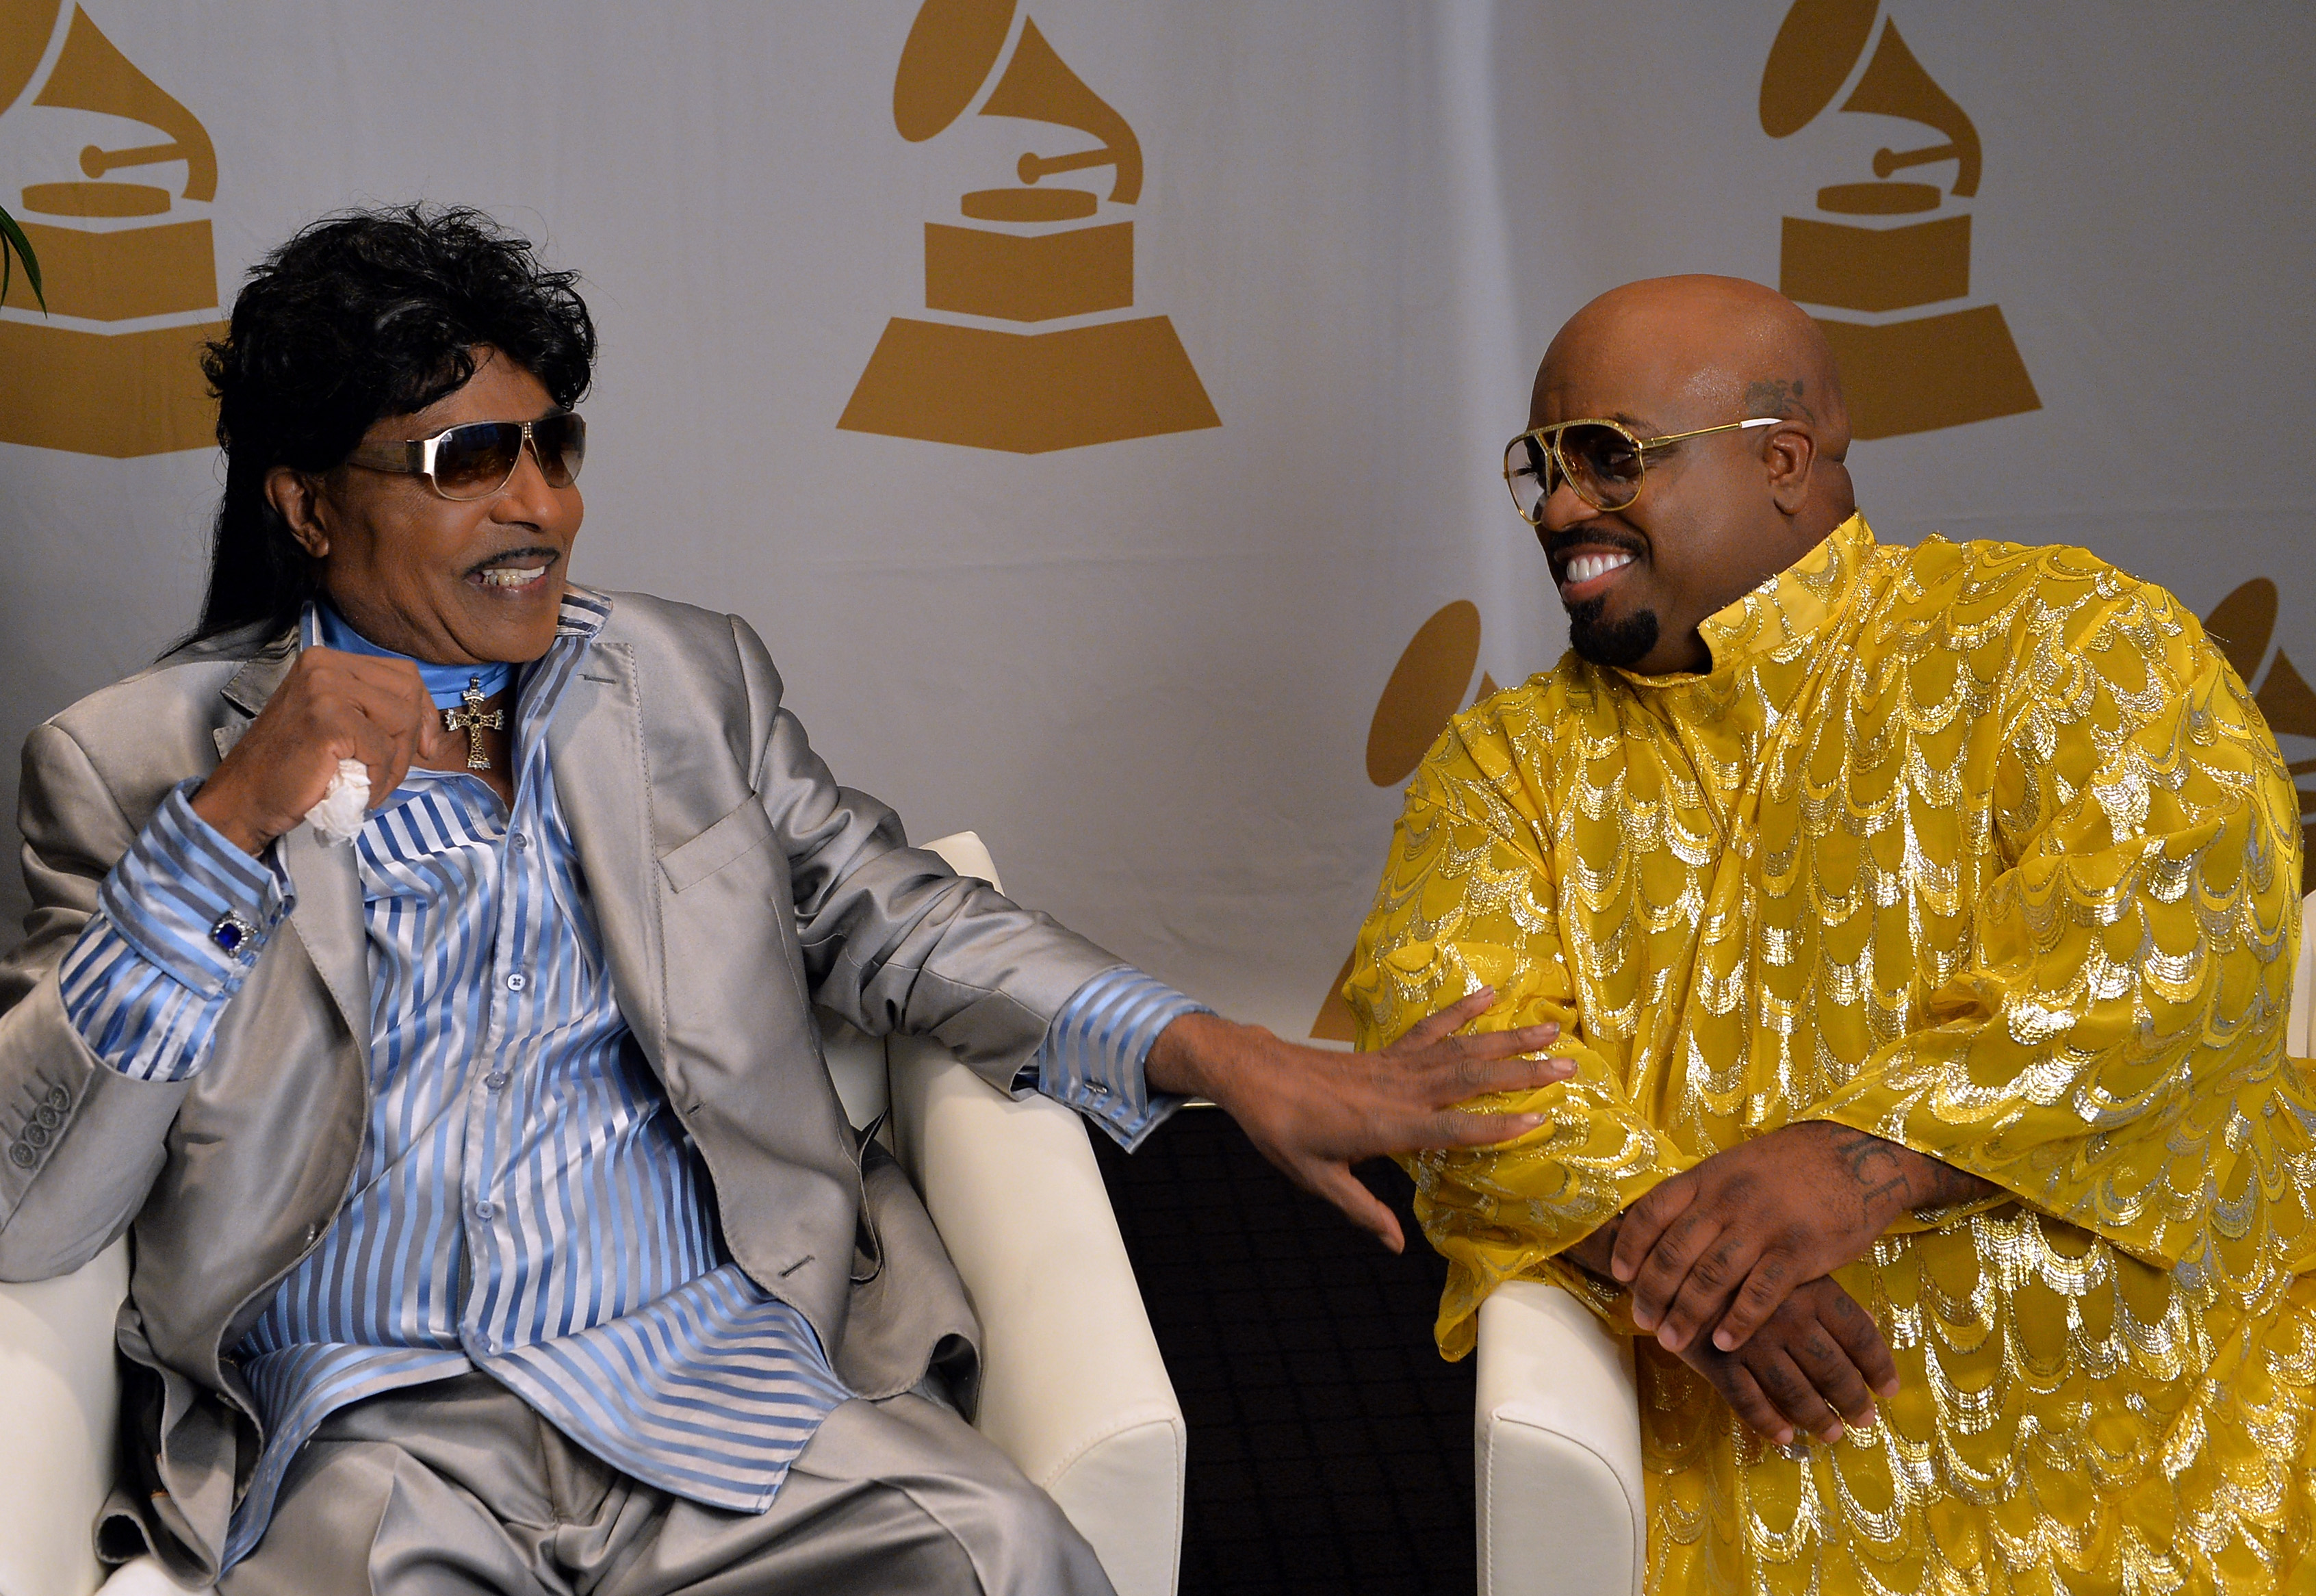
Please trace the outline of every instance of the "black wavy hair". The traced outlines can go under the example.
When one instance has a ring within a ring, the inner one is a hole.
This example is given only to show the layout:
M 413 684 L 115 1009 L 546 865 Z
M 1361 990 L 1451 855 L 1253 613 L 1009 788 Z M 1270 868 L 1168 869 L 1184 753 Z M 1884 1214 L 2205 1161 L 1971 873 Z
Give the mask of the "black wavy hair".
M 201 365 L 219 406 L 217 437 L 227 456 L 226 489 L 216 518 L 209 585 L 191 643 L 257 622 L 286 629 L 320 588 L 317 569 L 265 495 L 266 477 L 279 465 L 317 474 L 341 464 L 378 419 L 418 411 L 458 389 L 474 375 L 477 346 L 493 346 L 538 379 L 558 406 L 573 406 L 588 388 L 597 345 L 593 322 L 575 287 L 577 273 L 547 270 L 527 241 L 471 208 L 411 206 L 337 214 L 307 226 L 256 267 L 236 300 L 226 338 L 206 346 Z

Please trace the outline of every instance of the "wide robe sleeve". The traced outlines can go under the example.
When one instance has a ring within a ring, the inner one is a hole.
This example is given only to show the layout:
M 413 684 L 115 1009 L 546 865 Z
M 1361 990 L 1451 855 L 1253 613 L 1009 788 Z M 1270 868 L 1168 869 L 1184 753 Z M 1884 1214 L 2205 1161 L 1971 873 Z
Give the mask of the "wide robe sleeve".
M 2308 1259 L 2311 1106 L 2306 1064 L 2286 1057 L 2283 1042 L 2299 932 L 2301 853 L 2296 797 L 2268 730 L 2233 673 L 2195 621 L 2159 591 L 2133 586 L 2132 598 L 2076 611 L 2065 624 L 2025 629 L 2003 677 L 1991 801 L 2002 868 L 1977 903 L 1967 962 L 1929 994 L 1921 1026 L 1880 1049 L 1809 1114 L 1887 1137 L 1994 1182 L 2035 1208 L 2102 1235 L 2132 1254 L 2249 1300 L 2276 1290 Z
M 1574 1062 L 1575 1076 L 1535 1092 L 1480 1098 L 1467 1107 L 1545 1114 L 1545 1124 L 1509 1146 L 1426 1152 L 1401 1160 L 1416 1182 L 1415 1211 L 1428 1238 L 1451 1264 L 1437 1330 L 1442 1352 L 1456 1359 L 1473 1348 L 1478 1304 L 1502 1279 L 1521 1276 L 1561 1283 L 1620 1329 L 1631 1331 L 1623 1297 L 1556 1257 L 1645 1191 L 1695 1162 L 1634 1109 L 1624 1071 L 1588 1039 L 1567 962 L 1539 811 L 1478 711 L 1452 724 L 1418 770 L 1398 823 L 1374 909 L 1361 931 L 1345 993 L 1356 1021 L 1356 1046 L 1372 1051 L 1390 1045 L 1424 1017 L 1484 986 L 1494 989 L 1495 1003 L 1470 1030 L 1491 1032 L 1550 1021 L 1562 1027 L 1551 1054 Z

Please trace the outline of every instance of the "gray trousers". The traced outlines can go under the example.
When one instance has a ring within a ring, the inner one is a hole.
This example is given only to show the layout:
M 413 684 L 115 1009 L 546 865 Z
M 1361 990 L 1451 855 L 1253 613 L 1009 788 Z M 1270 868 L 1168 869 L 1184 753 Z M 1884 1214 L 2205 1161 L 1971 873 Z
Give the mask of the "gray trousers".
M 1112 1596 L 1095 1555 L 1052 1501 L 997 1449 L 946 1407 L 914 1395 L 841 1404 L 797 1459 L 768 1511 L 739 1514 L 694 1504 L 615 1471 L 571 1442 L 516 1396 L 483 1374 L 358 1403 L 328 1419 L 290 1467 L 270 1527 L 256 1548 L 221 1580 L 220 1596 L 752 1596 L 991 1592 L 991 1596 Z

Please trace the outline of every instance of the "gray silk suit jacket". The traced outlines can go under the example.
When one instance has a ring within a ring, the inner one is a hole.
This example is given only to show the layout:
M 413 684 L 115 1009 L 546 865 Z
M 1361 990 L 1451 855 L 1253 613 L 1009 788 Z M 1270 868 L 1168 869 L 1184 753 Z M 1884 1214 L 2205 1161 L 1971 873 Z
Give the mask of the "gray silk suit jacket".
M 756 1282 L 807 1315 L 852 1390 L 878 1396 L 912 1386 L 937 1354 L 970 1385 L 976 1325 L 928 1216 L 881 1147 L 858 1148 L 823 1063 L 814 1004 L 872 1034 L 931 1033 L 1001 1088 L 1033 1059 L 1052 1018 L 1082 983 L 1120 960 L 906 843 L 894 812 L 835 781 L 781 701 L 782 684 L 762 644 L 744 621 L 646 596 L 621 594 L 571 681 L 548 732 L 551 762 L 623 1013 L 709 1172 L 729 1252 Z M 41 1279 L 78 1268 L 127 1228 L 133 1234 L 130 1294 L 118 1322 L 124 1375 L 122 1483 L 99 1533 L 108 1556 L 153 1547 L 183 1576 L 210 1575 L 262 1438 L 229 1356 L 288 1272 L 316 1245 L 348 1194 L 368 1112 L 369 976 L 361 896 L 351 849 L 324 849 L 303 825 L 278 843 L 297 901 L 223 1016 L 209 1058 L 190 1081 L 150 1083 L 120 1076 L 94 1058 L 65 1018 L 57 973 L 112 867 L 174 785 L 210 771 L 289 671 L 297 638 L 246 632 L 192 647 L 63 711 L 27 740 L 22 794 L 24 869 L 34 905 L 25 943 L 0 961 L 0 1279 Z

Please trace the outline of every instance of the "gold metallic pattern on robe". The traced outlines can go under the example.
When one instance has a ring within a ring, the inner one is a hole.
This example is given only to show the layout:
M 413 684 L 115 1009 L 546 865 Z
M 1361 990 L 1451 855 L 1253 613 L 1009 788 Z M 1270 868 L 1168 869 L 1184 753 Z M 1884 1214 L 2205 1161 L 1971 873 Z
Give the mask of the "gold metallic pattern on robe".
M 1546 1119 L 1519 1144 L 1409 1159 L 1425 1231 L 1451 1265 L 1438 1333 L 1448 1356 L 1469 1351 L 1478 1302 L 1502 1279 L 1553 1279 L 1629 1333 L 1622 1299 L 1554 1256 L 1665 1177 L 1741 1140 L 1800 1119 L 1830 1119 L 1896 1140 L 1998 1183 L 2004 1198 L 1911 1217 L 1837 1277 L 1890 1334 L 1904 1387 L 1869 1430 L 1786 1452 L 1763 1443 L 1679 1360 L 1638 1342 L 1652 1591 L 2155 1592 L 2278 1589 L 2316 1535 L 2309 1488 L 2316 1379 L 2311 1066 L 2282 1050 L 2299 927 L 2299 807 L 2273 739 L 2221 654 L 2173 599 L 2079 550 L 1943 541 L 1886 548 L 1854 517 L 1795 566 L 1706 622 L 1706 674 L 1643 679 L 1575 659 L 1459 716 L 1416 773 L 1346 992 L 1368 1048 L 1482 985 L 1499 994 L 1481 1030 L 1558 1020 L 1578 1075 L 1514 1102 Z

